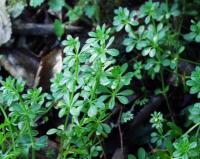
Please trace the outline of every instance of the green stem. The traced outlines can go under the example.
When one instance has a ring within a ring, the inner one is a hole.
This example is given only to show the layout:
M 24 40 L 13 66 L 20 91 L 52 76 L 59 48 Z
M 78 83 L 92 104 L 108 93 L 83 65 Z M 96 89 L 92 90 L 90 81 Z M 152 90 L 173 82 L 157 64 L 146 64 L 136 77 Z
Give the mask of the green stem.
M 188 63 L 195 64 L 196 65 L 200 65 L 200 63 L 196 62 L 186 59 L 179 57 L 179 60 L 184 61 Z
M 58 102 L 52 102 L 48 108 L 48 109 L 43 112 L 35 121 L 37 121 L 42 117 L 46 115 L 57 103 Z
M 168 0 L 165 0 L 165 2 L 167 6 L 167 13 L 169 11 L 169 7 Z
M 29 114 L 29 111 L 26 106 L 26 105 L 23 100 L 22 97 L 18 91 L 14 88 L 13 87 L 13 91 L 17 92 L 15 93 L 18 94 L 19 98 L 19 102 L 22 106 L 22 108 L 25 114 L 26 121 L 25 121 L 28 127 L 28 134 L 30 138 L 31 142 L 32 154 L 32 159 L 35 159 L 36 158 L 35 153 L 35 144 L 32 132 L 32 129 L 30 123 L 31 123 L 29 117 L 28 118 Z
M 169 69 L 165 67 L 164 69 L 169 72 L 175 74 L 181 78 L 184 79 L 189 79 L 190 77 L 191 76 L 187 76 L 177 73 L 179 72 L 174 72 Z
M 75 79 L 73 85 L 73 89 L 70 95 L 70 107 L 71 107 L 73 100 L 73 96 L 74 98 L 76 84 L 78 80 L 79 74 L 79 57 L 78 53 L 79 53 L 77 49 L 75 47 L 74 51 L 75 49 L 75 73 L 74 71 L 75 75 Z M 65 138 L 61 137 L 61 141 L 60 145 L 61 144 L 60 148 L 60 152 L 58 158 L 61 159 L 62 157 L 67 155 L 68 154 L 63 154 L 64 149 L 63 145 L 64 139 Z M 68 110 L 64 125 L 64 130 L 66 129 L 68 124 L 70 113 Z M 68 147 L 67 145 L 66 147 Z
M 169 13 L 169 4 L 168 0 L 165 0 L 165 2 L 167 6 L 167 13 Z M 170 18 L 166 19 L 167 25 L 170 26 L 170 22 L 169 19 Z
M 200 126 L 198 126 L 198 128 L 196 132 L 196 135 L 194 136 L 198 137 L 199 135 L 200 130 Z
M 32 154 L 31 152 L 32 156 L 32 159 L 35 159 L 36 158 L 35 153 L 35 142 L 33 137 L 32 130 L 30 123 L 31 123 L 29 117 L 28 116 L 28 112 L 24 104 L 24 109 L 26 114 L 26 118 L 28 127 L 28 133 L 30 137 L 32 148 Z
M 183 22 L 184 18 L 185 10 L 186 2 L 187 1 L 183 0 L 183 4 L 182 13 L 181 20 L 178 27 L 177 31 L 178 35 L 180 34 Z
M 161 80 L 162 88 L 163 95 L 164 97 L 169 111 L 172 119 L 173 121 L 173 114 L 169 103 L 167 95 L 165 91 L 165 86 L 163 74 L 163 70 L 161 70 L 160 73 Z
M 75 14 L 78 18 L 82 20 L 88 24 L 91 25 L 91 23 L 88 19 L 83 17 L 83 16 L 77 14 L 74 10 L 75 9 L 70 6 L 70 4 L 69 6 L 66 2 L 64 7 L 67 9 L 69 9 L 67 10 L 73 12 L 73 14 Z M 81 8 L 84 8 L 86 6 L 81 6 Z M 72 22 L 67 22 L 70 23 Z
M 101 70 L 102 72 L 102 64 L 97 72 L 97 74 L 95 78 L 96 81 L 93 89 L 92 90 L 90 98 L 90 102 L 91 101 L 95 98 L 97 87 L 99 85 Z
M 28 127 L 28 134 L 30 138 L 31 142 L 31 144 L 32 152 L 31 150 L 32 157 L 30 158 L 35 159 L 36 158 L 35 151 L 35 142 L 33 137 L 31 125 L 30 124 L 31 122 L 28 116 L 29 114 L 29 112 L 24 102 L 23 101 L 22 97 L 21 97 L 19 93 L 19 101 L 22 106 L 22 108 L 25 114 L 26 122 L 26 123 Z M 18 93 L 16 90 L 15 91 Z
M 10 126 L 11 123 L 2 105 L 0 105 L 0 108 L 2 112 L 6 122 L 8 123 L 8 127 L 10 131 L 11 135 L 12 144 L 14 152 L 16 150 L 16 146 L 15 148 L 16 144 L 15 143 L 13 131 L 11 125 Z
M 79 63 L 78 50 L 75 49 L 75 54 L 76 52 L 75 59 L 75 79 L 73 84 L 73 88 L 70 98 L 70 107 L 72 105 L 73 99 L 75 92 L 75 86 L 77 82 L 78 78 L 79 68 Z M 64 131 L 66 129 L 68 122 L 69 117 L 69 113 L 67 113 L 67 115 L 64 126 Z
M 187 135 L 191 132 L 197 127 L 200 126 L 200 122 L 197 123 L 188 130 L 183 136 Z
M 114 113 L 110 113 L 110 114 L 105 117 L 105 118 L 100 121 L 102 123 L 106 121 L 111 118 L 111 117 L 113 114 Z

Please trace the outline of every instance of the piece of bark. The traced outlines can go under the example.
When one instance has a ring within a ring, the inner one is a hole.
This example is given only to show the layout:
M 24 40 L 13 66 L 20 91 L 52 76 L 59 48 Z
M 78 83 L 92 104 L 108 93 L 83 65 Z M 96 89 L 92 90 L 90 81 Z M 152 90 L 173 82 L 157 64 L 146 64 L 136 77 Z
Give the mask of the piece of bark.
M 20 78 L 19 77 L 26 81 L 26 82 L 28 86 L 32 86 L 34 83 L 35 76 L 37 72 L 39 66 L 40 60 L 38 57 L 29 50 L 28 49 L 20 48 L 15 49 L 9 48 L 1 48 L 0 51 L 0 57 L 1 55 L 0 62 L 0 66 L 1 66 L 14 77 L 16 78 Z
M 11 29 L 11 24 L 10 17 L 7 11 L 5 3 L 5 0 L 0 0 L 0 46 L 7 42 L 11 37 L 12 30 Z
M 124 159 L 122 150 L 119 148 L 117 149 L 116 150 L 114 154 L 113 153 L 112 159 Z
M 59 47 L 54 49 L 49 53 L 43 57 L 39 57 L 32 53 L 30 50 L 22 48 L 13 49 L 11 48 L 1 48 L 0 51 L 0 66 L 1 66 L 11 75 L 16 78 L 21 78 L 26 81 L 26 84 L 30 87 L 36 87 L 40 86 L 42 87 L 44 91 L 49 91 L 50 85 L 50 79 L 54 77 L 56 73 L 57 73 L 61 72 L 62 68 L 62 51 Z

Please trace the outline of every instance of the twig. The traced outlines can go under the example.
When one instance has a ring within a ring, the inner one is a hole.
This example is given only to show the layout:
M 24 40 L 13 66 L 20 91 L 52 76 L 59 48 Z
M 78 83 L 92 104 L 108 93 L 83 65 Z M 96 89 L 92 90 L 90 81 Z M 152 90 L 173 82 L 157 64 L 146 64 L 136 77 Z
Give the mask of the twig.
M 123 133 L 122 132 L 120 122 L 121 124 L 120 120 L 121 122 L 122 108 L 120 108 L 120 113 L 118 119 L 118 125 L 117 123 L 119 132 L 120 140 L 121 150 L 122 154 L 122 158 L 124 159 L 124 147 L 123 144 L 124 146 L 123 141 Z
M 42 36 L 47 35 L 51 35 L 55 34 L 54 29 L 54 28 L 53 24 L 44 24 L 28 23 L 14 23 L 13 26 L 13 30 L 14 34 L 29 35 L 33 35 L 37 36 L 41 35 Z M 70 33 L 75 32 L 80 32 L 83 28 L 81 27 L 69 25 L 65 25 L 65 31 Z
M 103 148 L 102 151 L 104 159 L 108 159 L 107 158 L 106 154 Z M 98 137 L 100 145 L 102 146 L 100 147 L 103 147 L 102 140 L 101 141 L 100 137 Z

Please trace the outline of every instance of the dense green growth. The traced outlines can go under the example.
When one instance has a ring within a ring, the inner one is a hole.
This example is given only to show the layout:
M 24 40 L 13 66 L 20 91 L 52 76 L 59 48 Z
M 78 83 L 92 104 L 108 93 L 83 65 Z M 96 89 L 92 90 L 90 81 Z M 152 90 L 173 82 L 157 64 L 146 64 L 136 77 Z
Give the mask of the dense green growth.
M 14 79 L 10 77 L 1 81 L 0 94 L 0 114 L 5 118 L 0 125 L 0 158 L 5 159 L 14 159 L 18 157 L 30 158 L 35 159 L 37 152 L 47 146 L 48 136 L 55 135 L 59 138 L 60 143 L 58 159 L 91 159 L 104 154 L 103 140 L 108 137 L 114 126 L 108 122 L 116 105 L 120 104 L 125 107 L 129 102 L 128 97 L 134 94 L 135 90 L 132 84 L 136 80 L 143 80 L 145 76 L 150 80 L 158 80 L 161 84 L 154 91 L 154 95 L 160 95 L 164 97 L 167 109 L 170 117 L 166 117 L 163 113 L 156 111 L 151 114 L 149 122 L 154 130 L 149 136 L 153 149 L 151 153 L 143 148 L 139 148 L 136 154 L 129 154 L 128 159 L 200 159 L 200 104 L 198 101 L 200 97 L 200 67 L 196 66 L 190 77 L 179 74 L 179 62 L 184 61 L 199 65 L 198 63 L 184 59 L 187 44 L 192 42 L 196 44 L 200 43 L 200 21 L 198 21 L 198 14 L 193 15 L 189 32 L 185 33 L 181 33 L 182 21 L 174 26 L 173 20 L 178 17 L 184 18 L 185 4 L 175 1 L 175 3 L 146 1 L 138 10 L 131 11 L 127 8 L 119 7 L 114 12 L 113 26 L 97 25 L 95 30 L 88 33 L 89 38 L 82 44 L 77 37 L 67 36 L 66 40 L 62 41 L 64 55 L 62 72 L 56 75 L 51 81 L 51 91 L 48 93 L 43 93 L 41 88 L 37 88 L 25 89 L 25 83 L 20 79 Z M 190 94 L 197 94 L 197 101 L 187 107 L 187 121 L 184 128 L 178 125 L 174 119 L 173 110 L 168 97 L 169 85 L 163 77 L 166 72 L 175 74 L 174 84 L 178 86 L 183 85 Z M 99 22 L 99 15 L 94 11 L 98 10 L 98 1 L 88 1 L 79 0 L 76 6 L 70 9 L 67 14 L 70 22 L 75 21 L 84 14 L 96 22 Z M 45 114 L 53 109 L 54 106 L 58 111 L 58 117 L 62 120 L 61 124 L 48 130 L 46 135 L 38 137 L 37 124 L 38 120 L 44 117 Z M 131 108 L 121 113 L 120 120 L 120 124 L 125 124 L 133 120 L 135 115 L 134 109 L 136 105 L 142 106 L 149 102 L 144 83 L 141 91 L 144 95 L 135 100 Z M 131 59 L 125 63 L 120 65 L 117 62 L 118 57 L 123 53 L 112 47 L 115 40 L 114 35 L 117 32 L 125 34 L 122 44 L 126 53 L 131 55 Z M 64 1 L 52 0 L 48 0 L 49 7 L 54 10 L 60 10 L 64 7 L 69 7 Z M 65 31 L 59 30 L 62 23 L 59 21 L 55 21 L 55 28 L 59 37 L 63 35 Z M 33 7 L 37 7 L 43 4 L 44 0 L 31 0 L 29 4 Z
M 73 7 L 71 7 L 67 2 L 66 4 L 65 0 L 47 0 L 49 8 L 50 9 L 55 12 L 59 12 L 60 11 L 64 8 L 68 9 L 67 16 L 69 19 L 69 23 L 74 22 L 84 15 L 89 18 L 93 20 L 95 22 L 99 21 L 99 10 L 98 1 L 100 0 L 80 0 L 76 1 L 76 5 Z M 23 0 L 7 0 L 8 2 L 8 8 L 12 16 L 16 18 L 17 17 L 20 15 L 26 6 L 30 6 L 34 8 L 37 8 L 43 5 L 45 1 L 46 0 L 27 0 L 29 1 Z

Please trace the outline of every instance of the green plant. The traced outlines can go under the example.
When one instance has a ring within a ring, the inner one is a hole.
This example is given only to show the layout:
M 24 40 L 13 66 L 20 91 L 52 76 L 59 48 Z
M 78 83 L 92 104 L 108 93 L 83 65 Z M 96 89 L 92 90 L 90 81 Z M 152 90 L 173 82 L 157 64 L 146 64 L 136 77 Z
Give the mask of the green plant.
M 137 158 L 140 159 L 146 159 L 147 155 L 146 151 L 142 148 L 139 148 L 137 152 L 137 156 L 139 157 L 136 158 L 134 155 L 130 154 L 128 155 L 128 159 L 137 159 Z
M 184 137 L 180 139 L 173 144 L 173 145 L 175 149 L 174 154 L 173 152 L 173 156 L 176 158 L 179 158 L 188 159 L 198 154 L 193 153 L 195 152 L 193 151 L 192 150 L 197 147 L 197 142 L 190 142 L 188 138 L 186 137 Z
M 200 103 L 195 103 L 189 110 L 190 113 L 189 118 L 190 120 L 197 124 L 200 123 Z
M 30 0 L 30 4 L 32 7 L 36 7 L 41 5 L 44 1 L 45 0 Z
M 117 56 L 120 53 L 115 49 L 110 48 L 110 47 L 115 37 L 109 37 L 110 29 L 106 29 L 105 24 L 101 27 L 97 25 L 96 32 L 91 32 L 88 34 L 90 37 L 82 48 L 80 48 L 80 43 L 78 39 L 71 36 L 67 36 L 67 40 L 63 41 L 65 55 L 63 72 L 57 75 L 52 81 L 51 92 L 52 90 L 53 99 L 58 102 L 57 108 L 59 108 L 59 118 L 65 118 L 65 122 L 57 127 L 58 128 L 50 129 L 47 133 L 48 135 L 55 133 L 60 137 L 61 144 L 59 158 L 67 158 L 71 157 L 76 158 L 88 158 L 96 157 L 102 150 L 100 144 L 103 138 L 106 137 L 111 130 L 111 127 L 104 122 L 108 119 L 111 110 L 115 105 L 116 99 L 123 104 L 127 104 L 128 102 L 127 96 L 133 93 L 131 90 L 124 90 L 123 87 L 129 84 L 133 74 L 124 72 L 127 70 L 127 64 L 120 66 L 115 66 L 115 61 L 113 57 Z
M 192 94 L 196 94 L 197 92 L 197 97 L 200 98 L 200 83 L 199 85 L 200 77 L 199 79 L 200 73 L 200 67 L 196 67 L 195 70 L 196 71 L 193 71 L 191 75 L 191 79 L 190 79 L 185 83 L 192 88 L 190 88 L 190 93 Z
M 1 126 L 2 131 L 5 136 L 2 140 L 1 148 L 1 157 L 6 156 L 6 158 L 15 158 L 19 156 L 29 158 L 30 152 L 32 155 L 31 159 L 35 159 L 35 151 L 39 150 L 44 147 L 47 140 L 47 136 L 41 136 L 37 141 L 36 138 L 38 132 L 34 129 L 37 125 L 38 118 L 46 112 L 46 108 L 41 108 L 47 95 L 42 93 L 42 88 L 34 89 L 29 89 L 25 94 L 24 91 L 25 82 L 21 80 L 15 80 L 10 77 L 8 77 L 5 81 L 1 81 L 1 85 L 0 89 L 1 93 L 1 100 L 0 107 L 2 114 L 4 117 L 4 122 Z M 9 114 L 6 114 L 8 110 Z
M 26 7 L 30 5 L 31 7 L 36 8 L 40 7 L 45 1 L 46 0 L 28 0 L 30 1 L 22 0 L 18 0 L 20 1 L 14 0 L 8 0 L 7 3 L 8 3 L 7 6 L 10 13 L 11 13 L 12 17 L 17 18 L 23 11 Z M 64 0 L 48 0 L 48 4 L 51 10 L 52 9 L 54 11 L 59 11 L 63 8 L 65 4 Z
M 121 118 L 121 123 L 126 123 L 131 120 L 132 120 L 134 116 L 133 115 L 130 111 L 126 111 L 128 112 L 123 112 Z
M 151 142 L 156 145 L 153 154 L 146 154 L 148 158 L 156 158 L 154 157 L 163 158 L 174 158 L 195 159 L 199 158 L 199 139 L 200 115 L 200 110 L 199 103 L 195 103 L 195 104 L 189 107 L 189 118 L 192 122 L 185 133 L 182 132 L 184 131 L 173 122 L 167 122 L 163 117 L 162 113 L 158 112 L 151 113 L 151 117 L 150 122 L 155 130 L 155 131 L 151 133 Z M 191 94 L 197 93 L 199 92 L 198 87 L 196 85 L 199 78 L 198 73 L 198 68 L 199 70 L 198 66 L 192 73 L 190 79 L 186 82 L 188 86 L 189 86 L 196 91 L 190 91 Z M 129 158 L 135 158 L 135 156 L 129 154 Z M 193 88 L 193 87 L 197 87 L 197 88 Z
M 188 130 L 184 135 L 182 132 L 181 128 L 178 127 L 175 123 L 171 122 L 164 123 L 163 122 L 162 127 L 158 124 L 160 120 L 156 120 L 156 119 L 160 119 L 156 116 L 161 116 L 156 113 L 152 114 L 151 123 L 153 123 L 152 127 L 155 127 L 157 132 L 153 132 L 151 135 L 151 142 L 155 144 L 157 148 L 153 155 L 149 156 L 154 156 L 168 158 L 173 158 L 171 157 L 178 158 L 184 158 L 189 159 L 187 158 L 195 159 L 199 157 L 199 146 L 197 143 L 199 134 L 195 134 L 198 136 L 194 137 L 193 135 L 189 135 L 197 126 L 197 124 L 188 129 Z M 167 126 L 163 127 L 163 124 Z M 192 116 L 192 114 L 189 115 Z M 158 125 L 157 127 L 155 126 Z M 167 151 L 162 151 L 165 150 Z
M 170 4 L 170 5 L 166 2 L 161 3 L 157 2 L 152 2 L 151 0 L 146 2 L 140 7 L 139 12 L 135 10 L 131 12 L 126 8 L 120 8 L 115 11 L 115 16 L 113 22 L 116 31 L 120 31 L 124 28 L 128 35 L 124 40 L 123 43 L 126 47 L 126 52 L 132 53 L 132 58 L 130 61 L 135 61 L 134 67 L 135 71 L 134 74 L 136 78 L 141 79 L 146 72 L 154 80 L 157 76 L 160 78 L 161 84 L 161 88 L 158 88 L 155 94 L 162 94 L 166 100 L 166 104 L 170 113 L 172 113 L 171 107 L 167 95 L 169 88 L 164 81 L 164 75 L 165 71 L 169 69 L 177 73 L 177 66 L 180 59 L 180 54 L 184 52 L 184 46 L 179 42 L 175 42 L 178 44 L 174 47 L 174 42 L 179 40 L 178 38 L 180 35 L 176 33 L 171 22 L 172 18 L 180 14 L 177 3 Z
M 133 11 L 134 12 L 129 13 L 131 12 L 126 8 L 125 8 L 120 7 L 114 11 L 116 15 L 114 18 L 113 23 L 113 24 L 116 28 L 117 31 L 119 31 L 123 29 L 125 26 L 125 30 L 129 31 L 127 30 L 129 30 L 131 26 L 137 26 L 138 24 L 137 20 L 135 20 L 135 17 L 137 13 Z
M 23 0 L 18 1 L 14 0 L 8 0 L 8 9 L 11 14 L 14 18 L 18 17 L 23 11 L 25 7 L 26 7 L 29 5 L 34 8 L 37 8 L 44 4 L 46 2 L 48 2 L 48 5 L 50 9 L 56 12 L 58 12 L 62 10 L 63 9 L 67 9 L 67 14 L 66 14 L 69 19 L 70 20 L 64 23 L 71 23 L 77 21 L 78 19 L 82 19 L 87 22 L 89 21 L 82 16 L 84 16 L 90 19 L 94 22 L 99 22 L 100 13 L 99 2 L 98 0 L 77 0 L 75 6 L 73 7 L 71 6 L 63 0 L 46 0 L 48 1 L 42 0 L 31 0 L 27 1 Z
M 166 67 L 170 67 L 171 69 L 175 70 L 177 66 L 179 55 L 181 53 L 184 51 L 184 46 L 179 45 L 175 48 L 172 47 L 173 44 L 168 41 L 172 41 L 177 40 L 177 36 L 174 36 L 176 32 L 172 29 L 172 25 L 169 22 L 170 18 L 174 16 L 178 16 L 180 12 L 178 8 L 176 3 L 169 7 L 168 4 L 156 2 L 148 1 L 140 7 L 140 12 L 136 15 L 136 11 L 131 12 L 126 8 L 120 8 L 115 11 L 115 15 L 113 23 L 117 31 L 122 30 L 125 26 L 125 30 L 128 34 L 128 37 L 125 38 L 123 43 L 126 47 L 126 52 L 130 52 L 134 50 L 135 56 L 132 58 L 137 62 L 136 56 L 137 58 L 140 54 L 147 58 L 143 58 L 142 63 L 144 63 L 144 68 L 153 79 L 157 73 L 162 72 L 162 68 Z
M 151 1 L 146 2 L 144 5 L 143 4 L 140 8 L 140 10 L 141 14 L 140 17 L 143 18 L 145 17 L 145 23 L 148 24 L 152 19 L 156 19 L 155 20 L 159 18 L 160 15 L 159 15 L 157 11 L 159 8 L 159 3 L 157 2 L 155 3 Z
M 128 38 L 125 38 L 123 42 L 123 43 L 126 47 L 126 52 L 130 52 L 131 51 L 136 47 L 137 50 L 141 50 L 143 48 L 147 45 L 147 41 L 145 39 L 145 31 L 144 33 L 145 28 L 144 26 L 140 26 L 136 32 L 133 32 L 131 29 L 128 34 Z
M 196 22 L 194 20 L 190 21 L 192 22 L 192 25 L 190 27 L 191 32 L 187 34 L 184 35 L 184 38 L 189 41 L 192 41 L 193 40 L 197 42 L 200 42 L 200 21 Z
M 55 11 L 59 11 L 64 7 L 65 3 L 65 1 L 63 0 L 48 0 L 48 4 L 51 9 Z M 35 8 L 36 7 L 40 6 L 46 1 L 44 0 L 30 0 L 29 5 L 30 3 L 30 6 Z
M 179 159 L 199 159 L 200 139 L 200 102 L 190 105 L 187 112 L 189 121 L 187 120 L 184 128 L 180 127 L 174 118 L 173 106 L 173 102 L 169 101 L 168 97 L 170 91 L 172 83 L 168 78 L 172 75 L 183 80 L 180 84 L 184 83 L 185 78 L 189 78 L 185 84 L 190 87 L 190 94 L 197 94 L 198 99 L 200 96 L 200 67 L 198 67 L 192 72 L 191 77 L 186 77 L 178 72 L 180 68 L 179 63 L 181 60 L 195 64 L 199 64 L 181 57 L 185 52 L 185 48 L 183 40 L 181 36 L 182 16 L 179 24 L 173 20 L 180 14 L 181 9 L 177 1 L 154 2 L 150 0 L 141 5 L 139 10 L 130 11 L 126 8 L 120 7 L 114 11 L 115 15 L 113 22 L 114 28 L 107 28 L 105 24 L 101 26 L 97 25 L 96 30 L 88 33 L 89 38 L 84 44 L 79 41 L 79 38 L 73 38 L 70 34 L 62 43 L 64 49 L 63 70 L 51 80 L 51 90 L 50 95 L 42 92 L 41 88 L 26 89 L 23 81 L 19 79 L 15 80 L 11 77 L 1 81 L 0 94 L 0 114 L 3 120 L 0 124 L 0 158 L 6 159 L 29 158 L 35 159 L 37 151 L 43 148 L 47 145 L 47 136 L 41 136 L 37 131 L 37 121 L 54 106 L 58 111 L 59 123 L 47 131 L 47 135 L 56 135 L 60 142 L 59 147 L 58 159 L 73 158 L 89 159 L 96 158 L 105 155 L 103 144 L 104 139 L 107 138 L 113 127 L 109 120 L 117 104 L 120 108 L 118 125 L 127 123 L 134 119 L 134 113 L 143 108 L 142 112 L 149 111 L 142 107 L 150 101 L 149 97 L 153 91 L 153 96 L 162 95 L 166 101 L 161 103 L 167 106 L 169 111 L 169 116 L 165 116 L 160 112 L 155 111 L 150 117 L 150 121 L 152 133 L 149 136 L 146 147 L 149 146 L 150 153 L 143 148 L 139 148 L 135 155 L 128 154 L 128 159 Z M 85 20 L 84 15 L 92 19 L 94 23 L 99 23 L 99 0 L 77 0 L 74 7 L 70 6 L 63 0 L 29 0 L 29 5 L 36 8 L 45 3 L 54 11 L 65 11 L 70 23 L 79 20 L 77 19 Z M 118 32 L 124 29 L 127 34 L 122 40 L 125 47 L 124 51 L 128 52 L 130 57 L 129 62 L 118 65 L 122 59 L 116 57 L 122 54 L 116 49 L 111 47 L 115 39 L 113 35 L 114 29 Z M 183 36 L 186 40 L 199 42 L 199 22 L 192 21 L 191 32 Z M 64 34 L 64 26 L 66 22 L 57 19 L 54 23 L 54 29 L 57 36 L 60 37 Z M 151 85 L 151 79 L 155 80 L 159 88 L 147 89 L 146 84 Z M 123 105 L 129 104 L 129 97 L 136 91 L 136 99 L 129 105 L 125 108 Z M 119 130 L 120 135 L 121 149 L 123 152 L 123 130 Z M 135 90 L 135 77 L 142 86 Z M 182 17 L 185 13 L 185 2 L 179 3 L 183 5 Z M 27 5 L 25 1 L 21 1 L 24 7 Z M 53 152 L 48 150 L 47 154 L 50 156 Z M 16 2 L 15 0 L 9 0 L 10 4 Z M 132 68 L 134 72 L 127 72 Z M 131 84 L 131 88 L 127 87 Z
M 9 4 L 7 6 L 8 10 L 12 17 L 16 18 L 17 17 L 21 14 L 26 6 L 26 1 L 24 0 L 16 1 L 18 0 L 7 0 L 7 4 Z
M 79 19 L 83 19 L 82 16 L 84 16 L 84 15 L 89 18 L 94 22 L 99 22 L 100 13 L 99 0 L 79 0 L 74 7 L 69 7 L 71 6 L 67 5 L 66 6 L 68 10 L 67 15 L 69 19 L 69 22 L 73 22 Z
M 51 9 L 55 11 L 60 11 L 65 5 L 65 1 L 63 0 L 48 0 L 48 4 Z
M 146 97 L 142 97 L 136 100 L 135 101 L 133 106 L 137 105 L 142 106 L 143 106 L 149 102 L 149 99 Z
M 61 37 L 64 33 L 65 32 L 64 27 L 64 26 L 60 20 L 56 19 L 54 22 L 54 27 L 55 35 L 56 33 L 57 37 Z
M 163 120 L 164 122 L 163 115 L 159 112 L 155 112 L 152 114 L 151 115 L 150 123 L 152 124 L 152 127 L 157 129 L 158 130 L 163 128 Z

